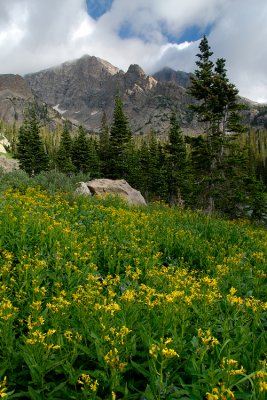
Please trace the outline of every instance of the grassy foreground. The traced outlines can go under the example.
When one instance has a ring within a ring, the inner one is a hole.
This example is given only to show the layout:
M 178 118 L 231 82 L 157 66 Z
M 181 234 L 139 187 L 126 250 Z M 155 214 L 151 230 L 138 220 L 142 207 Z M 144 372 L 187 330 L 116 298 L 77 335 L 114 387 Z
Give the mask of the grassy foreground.
M 140 209 L 130 208 L 117 199 L 108 198 L 104 200 L 78 198 L 74 201 L 36 189 L 27 188 L 23 191 L 9 191 L 0 194 L 0 398 L 17 398 L 38 400 L 73 399 L 137 399 L 141 400 L 168 399 L 194 400 L 243 399 L 265 400 L 267 391 L 267 265 L 266 260 L 267 232 L 244 222 L 230 222 L 206 217 L 201 214 L 175 210 L 159 205 Z

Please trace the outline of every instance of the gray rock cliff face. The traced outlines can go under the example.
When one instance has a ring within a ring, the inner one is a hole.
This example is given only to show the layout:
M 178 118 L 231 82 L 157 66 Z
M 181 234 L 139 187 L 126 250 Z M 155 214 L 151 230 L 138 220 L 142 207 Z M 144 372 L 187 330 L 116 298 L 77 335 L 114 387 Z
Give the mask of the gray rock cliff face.
M 37 104 L 40 110 L 46 109 L 45 115 L 40 116 L 40 121 L 41 125 L 45 125 L 49 130 L 53 131 L 56 127 L 57 124 L 62 124 L 63 122 L 60 114 L 52 108 L 46 106 L 32 91 L 27 81 L 19 75 L 5 74 L 0 75 L 0 119 L 9 124 L 15 124 L 19 126 L 23 121 L 25 112 L 31 103 Z
M 85 56 L 80 59 L 62 64 L 60 66 L 24 76 L 34 93 L 43 101 L 52 106 L 66 118 L 77 124 L 82 124 L 89 130 L 98 131 L 104 110 L 110 123 L 114 107 L 114 99 L 118 92 L 122 97 L 126 113 L 133 133 L 147 132 L 152 128 L 159 132 L 167 128 L 169 123 L 169 117 L 172 107 L 176 109 L 183 126 L 188 126 L 187 115 L 187 105 L 190 99 L 184 88 L 173 82 L 159 82 L 151 76 L 146 75 L 144 71 L 137 65 L 131 65 L 126 73 L 105 61 L 95 57 Z
M 0 75 L 0 119 L 11 124 L 15 122 L 21 122 L 23 119 L 23 112 L 25 108 L 29 101 L 33 101 L 33 94 L 29 85 L 21 76 L 9 74 Z
M 137 64 L 130 65 L 126 73 L 102 59 L 86 55 L 79 59 L 64 63 L 58 66 L 35 73 L 26 75 L 24 79 L 18 75 L 0 75 L 0 119 L 11 124 L 15 123 L 20 124 L 23 120 L 23 114 L 30 102 L 35 101 L 42 106 L 43 102 L 48 105 L 46 120 L 42 122 L 49 130 L 53 131 L 58 123 L 62 125 L 63 119 L 67 119 L 77 126 L 82 125 L 90 131 L 99 132 L 103 111 L 107 116 L 108 123 L 111 124 L 114 107 L 115 96 L 119 93 L 123 100 L 125 113 L 128 117 L 132 133 L 140 134 L 149 132 L 152 128 L 158 135 L 166 133 L 169 128 L 169 120 L 171 112 L 175 110 L 179 122 L 184 132 L 201 132 L 199 125 L 188 108 L 192 101 L 186 90 L 190 82 L 190 74 L 180 71 L 175 71 L 169 68 L 165 68 L 152 76 L 147 75 Z M 244 123 L 258 127 L 267 127 L 267 108 L 244 100 L 248 107 L 244 115 Z

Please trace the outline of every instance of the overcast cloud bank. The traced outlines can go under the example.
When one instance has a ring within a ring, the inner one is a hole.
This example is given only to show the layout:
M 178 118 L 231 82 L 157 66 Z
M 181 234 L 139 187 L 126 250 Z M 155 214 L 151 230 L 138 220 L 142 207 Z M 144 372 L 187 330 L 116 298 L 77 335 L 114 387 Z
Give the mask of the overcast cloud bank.
M 267 101 L 267 51 L 266 47 L 267 31 L 267 0 L 189 0 L 185 1 L 175 0 L 114 0 L 111 6 L 109 0 L 90 0 L 91 6 L 104 6 L 107 1 L 110 8 L 106 13 L 96 19 L 89 15 L 85 0 L 0 0 L 0 73 L 14 73 L 23 74 L 36 71 L 56 65 L 62 62 L 80 57 L 85 54 L 94 55 L 105 59 L 125 71 L 131 63 L 137 63 L 148 73 L 153 73 L 165 66 L 189 72 L 195 69 L 196 54 L 198 51 L 199 39 L 203 33 L 208 32 L 209 42 L 216 58 L 221 57 L 226 58 L 229 78 L 238 88 L 241 95 L 256 101 Z M 192 37 L 192 31 L 199 33 L 199 37 Z

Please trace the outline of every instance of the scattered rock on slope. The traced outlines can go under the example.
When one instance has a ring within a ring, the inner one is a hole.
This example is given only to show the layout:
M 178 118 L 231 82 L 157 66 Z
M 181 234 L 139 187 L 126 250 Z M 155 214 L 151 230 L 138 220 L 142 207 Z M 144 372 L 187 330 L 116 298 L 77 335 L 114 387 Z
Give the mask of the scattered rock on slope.
M 3 169 L 5 173 L 6 172 L 10 172 L 14 170 L 18 170 L 19 169 L 19 165 L 18 160 L 13 159 L 9 159 L 2 155 L 0 155 L 0 169 Z
M 80 187 L 77 188 L 76 193 L 80 194 L 95 195 L 99 195 L 103 197 L 108 194 L 117 195 L 121 197 L 127 201 L 129 205 L 146 205 L 146 201 L 142 195 L 139 191 L 133 188 L 124 180 L 100 179 L 96 179 L 85 183 L 83 182 L 80 183 Z M 86 185 L 90 192 L 90 194 L 85 192 L 84 187 Z

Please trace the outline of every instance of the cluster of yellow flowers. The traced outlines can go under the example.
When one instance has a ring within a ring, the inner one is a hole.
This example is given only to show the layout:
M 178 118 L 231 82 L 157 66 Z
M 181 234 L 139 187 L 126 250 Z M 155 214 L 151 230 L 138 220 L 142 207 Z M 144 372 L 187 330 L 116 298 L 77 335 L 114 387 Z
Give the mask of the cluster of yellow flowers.
M 64 333 L 64 336 L 68 342 L 81 342 L 82 340 L 82 335 L 78 332 L 74 332 L 70 330 L 66 330 Z
M 238 366 L 239 364 L 237 360 L 231 359 L 224 357 L 221 362 L 221 368 L 228 371 L 226 372 L 230 375 L 241 375 L 246 373 L 246 371 L 242 365 L 240 368 Z
M 122 370 L 129 364 L 125 361 L 122 361 L 121 358 L 122 357 L 126 360 L 127 358 L 127 353 L 123 350 L 127 343 L 127 337 L 132 331 L 127 326 L 123 325 L 123 326 L 119 328 L 111 327 L 108 331 L 104 338 L 110 349 L 109 350 L 104 357 L 105 362 L 112 368 L 116 370 Z M 103 329 L 105 330 L 106 326 L 102 324 Z M 118 350 L 119 347 L 120 353 Z
M 118 344 L 123 345 L 125 344 L 125 340 L 127 335 L 131 332 L 133 331 L 128 328 L 129 327 L 123 326 L 119 329 L 116 329 L 113 327 L 109 329 L 109 334 L 105 336 L 104 335 L 104 339 L 112 345 Z
M 66 298 L 66 294 L 63 290 L 60 295 L 56 297 L 52 297 L 51 302 L 48 302 L 46 305 L 47 309 L 52 310 L 50 311 L 54 313 L 58 313 L 60 312 L 61 314 L 65 312 L 66 312 L 66 308 L 71 304 Z
M 96 393 L 99 385 L 98 380 L 93 380 L 90 376 L 90 375 L 83 373 L 79 378 L 77 382 L 77 383 L 81 385 L 81 389 L 84 390 L 88 390 Z
M 209 329 L 205 331 L 202 330 L 202 328 L 199 328 L 198 331 L 198 336 L 201 340 L 202 343 L 208 348 L 212 348 L 220 343 L 218 339 L 215 337 L 211 335 L 211 330 Z
M 6 384 L 7 380 L 6 376 L 5 376 L 2 381 L 1 383 L 0 381 L 0 398 L 3 398 L 7 397 L 7 388 Z
M 171 226 L 164 227 L 165 211 L 156 210 L 152 216 L 147 211 L 118 208 L 95 203 L 81 206 L 67 202 L 60 197 L 51 199 L 42 191 L 30 190 L 25 194 L 7 192 L 4 206 L 0 209 L 1 229 L 8 229 L 8 221 L 12 226 L 22 244 L 19 253 L 0 248 L 0 323 L 20 330 L 22 344 L 32 351 L 36 349 L 53 356 L 89 345 L 102 346 L 100 351 L 93 354 L 106 371 L 117 370 L 118 375 L 124 370 L 138 345 L 144 349 L 147 343 L 139 332 L 143 322 L 151 329 L 158 327 L 145 353 L 151 363 L 168 365 L 187 351 L 194 330 L 199 326 L 196 342 L 209 361 L 219 363 L 211 357 L 224 346 L 223 338 L 213 336 L 213 332 L 221 332 L 214 324 L 216 315 L 239 313 L 240 324 L 255 313 L 265 316 L 267 305 L 256 290 L 243 293 L 239 278 L 242 272 L 262 285 L 267 275 L 265 263 L 266 259 L 267 235 L 259 229 L 254 235 L 255 241 L 259 240 L 260 245 L 246 251 L 221 237 L 218 241 L 204 239 L 203 259 L 197 253 L 194 231 L 176 222 Z M 221 373 L 231 380 L 240 379 L 234 375 L 245 374 L 245 370 L 237 360 L 224 357 L 221 362 Z M 234 399 L 234 392 L 220 383 L 205 395 L 207 400 Z M 249 375 L 257 380 L 257 392 L 264 393 L 267 389 L 267 374 L 264 369 L 253 373 L 245 363 Z M 86 390 L 96 393 L 99 383 L 84 372 L 77 382 Z M 158 243 L 155 232 L 160 221 L 165 237 Z M 175 337 L 180 328 L 184 338 L 178 346 Z M 0 387 L 0 397 L 5 397 L 5 380 Z M 190 251 L 196 261 L 190 265 Z M 184 353 L 180 350 L 186 342 Z M 200 234 L 197 240 L 202 240 Z
M 262 369 L 256 372 L 255 372 L 253 377 L 257 380 L 258 380 L 259 391 L 262 392 L 267 392 L 267 370 L 266 372 L 267 366 L 267 361 L 265 358 L 264 360 L 260 360 L 260 364 Z
M 104 357 L 105 362 L 111 367 L 115 369 L 122 370 L 127 366 L 127 363 L 120 360 L 119 353 L 118 349 L 115 347 L 108 351 L 108 352 Z
M 238 307 L 239 310 L 241 310 L 245 311 L 247 309 L 245 308 L 250 309 L 254 312 L 261 311 L 266 311 L 267 309 L 267 302 L 262 301 L 258 299 L 256 299 L 252 296 L 244 298 L 236 295 L 237 291 L 238 290 L 232 287 L 229 293 L 226 297 L 230 304 L 234 306 Z
M 35 330 L 31 330 L 27 339 L 26 337 L 25 343 L 31 345 L 39 344 L 46 350 L 56 350 L 60 349 L 61 346 L 57 344 L 52 343 L 51 340 L 51 336 L 55 334 L 57 330 L 53 329 L 49 329 L 47 332 L 43 332 L 37 329 Z
M 179 354 L 173 349 L 168 347 L 169 344 L 172 343 L 173 340 L 170 338 L 165 338 L 167 339 L 161 338 L 160 341 L 160 343 L 155 343 L 150 347 L 149 352 L 150 356 L 157 359 L 159 355 L 163 358 L 168 358 L 179 357 Z
M 233 391 L 228 388 L 225 387 L 224 384 L 221 384 L 217 387 L 213 388 L 211 393 L 207 392 L 206 395 L 206 399 L 209 400 L 235 400 L 235 396 Z

